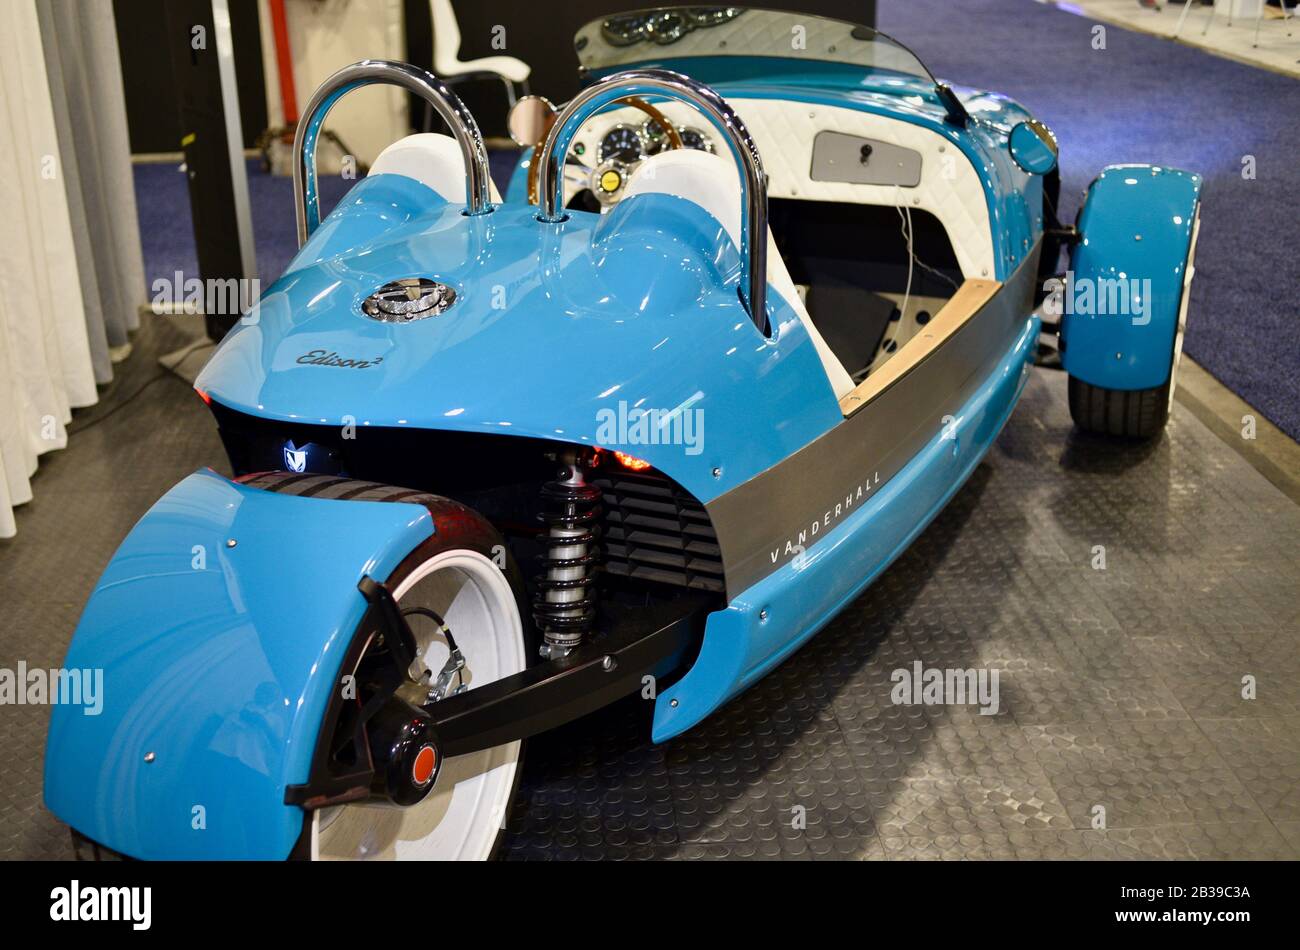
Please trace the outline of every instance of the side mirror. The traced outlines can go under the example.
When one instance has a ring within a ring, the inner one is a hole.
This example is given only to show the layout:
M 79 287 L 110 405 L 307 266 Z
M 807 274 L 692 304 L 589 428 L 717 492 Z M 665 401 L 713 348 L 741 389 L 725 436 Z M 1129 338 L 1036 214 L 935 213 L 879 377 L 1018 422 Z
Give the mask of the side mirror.
M 538 146 L 544 139 L 557 115 L 556 107 L 545 97 L 534 95 L 529 95 L 518 99 L 509 112 L 507 123 L 509 133 L 514 142 L 524 148 Z
M 1046 175 L 1057 166 L 1058 146 L 1052 131 L 1044 124 L 1034 118 L 1020 123 L 1013 127 L 1009 135 L 1009 151 L 1017 165 L 1030 174 Z

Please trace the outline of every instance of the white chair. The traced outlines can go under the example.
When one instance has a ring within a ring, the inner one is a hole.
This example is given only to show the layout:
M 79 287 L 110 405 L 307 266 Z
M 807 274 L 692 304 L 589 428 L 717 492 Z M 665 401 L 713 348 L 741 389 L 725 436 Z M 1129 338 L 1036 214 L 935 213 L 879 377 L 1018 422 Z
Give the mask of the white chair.
M 1186 0 L 1184 7 L 1173 34 L 1174 38 L 1178 37 L 1191 9 L 1194 4 L 1194 0 Z M 1257 47 L 1260 27 L 1266 0 L 1258 0 L 1258 5 L 1253 46 Z M 1217 2 L 1208 5 L 1209 9 L 1202 31 L 1202 35 L 1206 35 L 1219 5 Z M 1233 26 L 1233 16 L 1234 0 L 1229 0 L 1227 8 L 1228 27 Z M 1290 17 L 1285 0 L 1280 0 L 1284 20 Z
M 1259 32 L 1264 10 L 1266 0 L 1260 0 L 1256 21 L 1254 39 L 1252 46 L 1258 48 Z M 1279 0 L 1282 13 L 1282 18 L 1284 21 L 1292 18 L 1293 14 L 1288 11 L 1287 7 L 1286 0 Z M 1290 31 L 1286 35 L 1291 36 Z
M 505 87 L 508 104 L 511 108 L 517 99 L 516 84 L 527 94 L 531 67 L 518 58 L 502 55 L 484 57 L 463 62 L 459 58 L 461 34 L 451 0 L 430 0 L 433 35 L 433 73 L 450 85 L 462 81 L 499 79 Z M 426 106 L 425 128 L 429 128 L 432 119 L 431 108 Z

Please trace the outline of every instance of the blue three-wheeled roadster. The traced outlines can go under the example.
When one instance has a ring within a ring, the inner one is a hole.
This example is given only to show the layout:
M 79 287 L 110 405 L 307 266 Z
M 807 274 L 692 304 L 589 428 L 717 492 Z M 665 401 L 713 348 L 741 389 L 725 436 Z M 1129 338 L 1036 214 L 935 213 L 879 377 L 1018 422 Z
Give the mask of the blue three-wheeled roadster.
M 296 133 L 295 173 L 300 253 L 228 335 L 196 382 L 218 425 L 234 478 L 204 468 L 170 489 L 128 534 L 85 607 L 66 665 L 105 671 L 102 715 L 55 707 L 46 756 L 45 802 L 82 843 L 135 858 L 485 858 L 492 854 L 514 795 L 524 739 L 636 692 L 652 703 L 655 742 L 687 731 L 798 649 L 895 559 L 963 484 L 1000 432 L 1037 361 L 1065 369 L 1075 423 L 1120 438 L 1159 437 L 1174 393 L 1198 221 L 1200 177 L 1171 168 L 1118 164 L 1095 178 L 1075 226 L 1057 220 L 1057 142 L 1046 125 L 1005 97 L 940 83 L 904 46 L 871 29 L 819 17 L 729 7 L 651 10 L 597 19 L 576 34 L 582 91 L 559 109 L 538 95 L 519 99 L 509 119 L 521 156 L 504 198 L 494 187 L 479 126 L 439 78 L 403 63 L 364 61 L 337 72 L 314 94 Z M 415 134 L 390 145 L 326 218 L 319 213 L 314 151 L 328 110 L 351 89 L 391 82 L 427 100 L 451 134 Z

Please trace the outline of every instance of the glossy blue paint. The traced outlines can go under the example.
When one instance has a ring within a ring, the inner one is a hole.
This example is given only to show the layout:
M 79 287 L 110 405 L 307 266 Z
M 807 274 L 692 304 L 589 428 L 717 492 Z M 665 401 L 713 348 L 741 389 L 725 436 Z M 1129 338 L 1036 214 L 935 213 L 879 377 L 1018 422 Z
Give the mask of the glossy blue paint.
M 1160 386 L 1169 378 L 1190 241 L 1200 199 L 1201 176 L 1180 170 L 1146 165 L 1117 165 L 1106 168 L 1090 185 L 1078 225 L 1082 238 L 1071 254 L 1072 283 L 1062 295 L 1067 308 L 1062 316 L 1061 345 L 1063 366 L 1072 375 L 1094 386 L 1118 390 L 1148 389 Z M 1083 294 L 1091 292 L 1092 305 L 1082 303 Z
M 406 554 L 433 534 L 432 516 L 420 505 L 299 498 L 246 488 L 205 469 L 176 484 L 134 527 L 101 577 L 80 620 L 64 668 L 104 670 L 102 712 L 90 717 L 74 705 L 53 706 L 45 760 L 45 804 L 58 818 L 102 844 L 136 858 L 283 859 L 300 833 L 303 812 L 282 802 L 286 785 L 305 782 L 318 731 L 343 653 L 367 606 L 356 586 L 363 574 L 386 579 Z M 203 807 L 207 830 L 194 830 L 192 808 Z M 207 561 L 195 567 L 200 548 Z
M 659 743 L 686 731 L 771 670 L 828 623 L 847 603 L 860 594 L 918 535 L 962 485 L 986 453 L 1019 399 L 1032 365 L 1039 328 L 1039 318 L 1031 316 L 998 367 L 960 410 L 954 439 L 946 439 L 942 431 L 869 501 L 806 553 L 803 559 L 792 561 L 738 596 L 724 609 L 709 616 L 700 654 L 688 673 L 656 698 L 652 736 Z
M 601 443 L 601 420 L 632 408 L 701 412 L 705 431 L 698 453 L 672 444 L 626 446 L 705 501 L 766 469 L 840 421 L 838 404 L 810 339 L 791 307 L 773 292 L 768 295 L 774 334 L 765 340 L 737 298 L 740 267 L 737 252 L 722 226 L 694 203 L 670 195 L 635 195 L 604 216 L 575 211 L 558 225 L 538 222 L 535 207 L 509 204 L 472 218 L 443 201 L 409 220 L 401 209 L 412 190 L 395 182 L 346 201 L 340 220 L 326 220 L 289 273 L 268 290 L 257 309 L 228 335 L 195 384 L 221 404 L 261 417 L 319 423 L 394 426 L 523 435 L 589 444 Z M 456 288 L 457 303 L 439 317 L 400 325 L 375 322 L 360 314 L 362 299 L 390 280 L 428 276 Z M 367 368 L 326 367 L 298 362 L 316 350 L 371 362 Z M 402 223 L 392 231 L 376 235 L 378 216 L 365 209 L 373 195 Z
M 377 241 L 388 241 L 420 230 L 427 225 L 424 220 L 431 212 L 452 207 L 445 199 L 426 185 L 404 175 L 382 173 L 363 178 L 354 185 L 313 233 L 288 266 L 278 283 L 282 283 L 285 275 L 329 260 L 362 254 Z

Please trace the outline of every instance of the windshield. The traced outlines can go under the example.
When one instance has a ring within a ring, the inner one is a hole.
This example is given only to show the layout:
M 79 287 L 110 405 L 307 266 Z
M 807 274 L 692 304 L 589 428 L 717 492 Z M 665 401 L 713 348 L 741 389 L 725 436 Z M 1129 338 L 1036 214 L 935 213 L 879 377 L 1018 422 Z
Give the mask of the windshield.
M 581 67 L 594 71 L 663 59 L 693 57 L 763 57 L 839 63 L 908 74 L 935 82 L 931 73 L 910 50 L 886 35 L 868 27 L 807 14 L 737 7 L 662 7 L 600 17 L 586 24 L 575 34 L 575 47 Z

